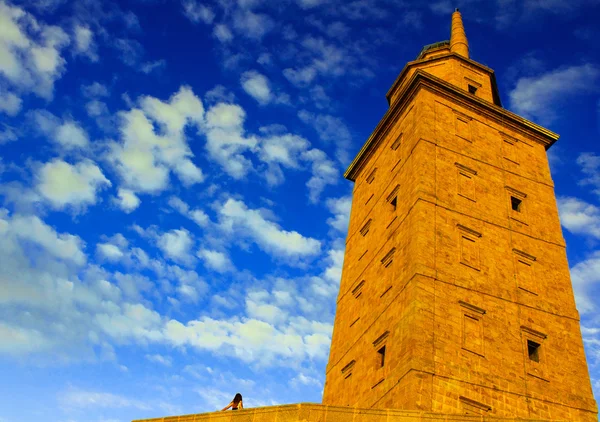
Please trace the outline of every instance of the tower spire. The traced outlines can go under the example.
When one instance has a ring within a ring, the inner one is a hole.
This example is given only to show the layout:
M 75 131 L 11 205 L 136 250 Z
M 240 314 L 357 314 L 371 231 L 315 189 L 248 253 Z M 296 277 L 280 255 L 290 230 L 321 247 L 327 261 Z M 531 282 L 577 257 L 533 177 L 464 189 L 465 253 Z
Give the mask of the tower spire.
M 466 35 L 462 21 L 462 17 L 460 13 L 458 8 L 456 8 L 452 15 L 451 31 L 450 46 L 450 50 L 464 57 L 469 58 L 469 52 L 468 43 Z

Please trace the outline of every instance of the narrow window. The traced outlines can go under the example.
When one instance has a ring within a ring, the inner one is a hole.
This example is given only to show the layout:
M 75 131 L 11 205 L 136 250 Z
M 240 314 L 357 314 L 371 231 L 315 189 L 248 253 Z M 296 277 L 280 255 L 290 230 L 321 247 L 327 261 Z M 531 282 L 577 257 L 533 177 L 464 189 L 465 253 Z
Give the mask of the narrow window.
M 353 360 L 347 364 L 344 368 L 342 368 L 341 372 L 345 379 L 349 378 L 352 374 L 352 370 L 355 364 L 355 360 Z
M 386 201 L 391 204 L 393 210 L 395 211 L 397 207 L 397 198 L 399 190 L 399 185 L 396 185 L 394 188 L 386 198 Z
M 364 237 L 368 233 L 371 223 L 372 219 L 369 219 L 360 230 L 361 235 Z
M 480 240 L 482 234 L 459 224 L 457 226 L 459 230 L 459 244 L 460 262 L 465 265 L 479 271 L 480 269 Z
M 471 131 L 471 118 L 461 114 L 456 116 L 455 125 L 455 134 L 469 142 L 472 142 Z
M 512 210 L 517 212 L 521 212 L 521 210 L 522 200 L 516 197 L 512 196 L 511 197 L 511 204 Z
M 384 346 L 380 348 L 377 353 L 379 354 L 380 368 L 384 366 L 385 362 L 385 358 L 386 346 Z
M 377 169 L 378 168 L 376 168 L 371 171 L 371 173 L 367 176 L 366 180 L 368 184 L 371 184 L 373 181 L 374 180 Z
M 361 281 L 352 291 L 352 293 L 356 299 L 357 298 L 362 294 L 362 287 L 364 286 L 365 282 L 365 280 L 361 280 Z
M 400 147 L 402 139 L 403 134 L 401 133 L 397 138 L 392 144 L 391 147 L 391 149 L 395 151 L 396 150 Z
M 540 344 L 535 342 L 531 340 L 527 340 L 527 344 L 528 350 L 529 359 L 536 362 L 539 362 L 539 354 Z
M 477 87 L 474 86 L 470 84 L 469 83 L 468 88 L 469 93 L 475 95 L 477 90 Z
M 394 257 L 395 249 L 395 247 L 391 249 L 381 260 L 382 265 L 387 268 L 392 262 Z

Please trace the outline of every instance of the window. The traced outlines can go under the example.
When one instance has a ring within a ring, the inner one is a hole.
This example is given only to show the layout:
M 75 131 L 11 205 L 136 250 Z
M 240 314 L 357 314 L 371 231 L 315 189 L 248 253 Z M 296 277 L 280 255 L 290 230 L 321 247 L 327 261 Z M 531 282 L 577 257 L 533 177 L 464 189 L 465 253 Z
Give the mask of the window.
M 386 347 L 387 339 L 389 335 L 389 331 L 386 331 L 376 339 L 373 343 L 373 345 L 376 351 L 376 360 L 375 364 L 377 369 L 382 369 L 385 363 Z M 382 379 L 375 384 L 372 388 L 381 383 Z
M 385 267 L 387 268 L 393 261 L 395 251 L 395 247 L 394 246 L 381 260 L 381 264 Z
M 368 184 L 371 184 L 373 181 L 374 180 L 377 169 L 378 168 L 376 168 L 372 170 L 367 177 L 366 180 Z
M 517 249 L 513 249 L 515 266 L 515 275 L 518 288 L 526 292 L 536 295 L 538 290 L 536 280 L 534 268 L 537 258 L 523 251 Z
M 511 204 L 512 210 L 517 212 L 521 212 L 521 208 L 522 200 L 514 196 L 511 196 Z
M 455 112 L 455 132 L 456 136 L 460 137 L 469 142 L 472 142 L 471 124 L 472 118 L 461 113 Z
M 459 400 L 462 406 L 462 409 L 466 415 L 484 415 L 491 411 L 492 407 L 486 404 L 478 402 L 469 398 L 463 396 L 459 396 Z
M 345 379 L 349 378 L 352 374 L 353 367 L 354 367 L 356 362 L 355 360 L 351 360 L 345 367 L 341 369 L 342 377 L 343 375 Z
M 382 346 L 377 352 L 379 354 L 380 362 L 380 368 L 384 366 L 385 362 L 385 358 L 386 346 Z
M 535 342 L 531 340 L 527 340 L 528 351 L 529 359 L 533 361 L 538 362 L 540 361 L 539 356 L 539 350 L 541 346 L 540 344 Z
M 358 298 L 362 293 L 362 289 L 365 283 L 365 280 L 361 280 L 361 281 L 352 291 L 353 296 L 356 298 Z
M 402 138 L 403 134 L 401 133 L 393 143 L 392 142 L 391 149 L 395 151 L 396 150 L 400 147 L 402 140 Z
M 399 185 L 396 185 L 395 187 L 387 197 L 386 200 L 392 207 L 392 208 L 394 212 L 397 208 L 397 197 L 399 189 Z
M 480 257 L 479 242 L 482 235 L 474 230 L 458 224 L 457 226 L 459 233 L 459 245 L 458 243 L 459 250 L 460 262 L 465 265 L 479 271 L 480 269 Z
M 476 201 L 475 194 L 475 178 L 478 172 L 469 168 L 457 162 L 454 163 L 457 168 L 458 173 L 457 178 L 457 191 L 458 195 L 462 197 L 470 200 L 474 202 Z
M 535 377 L 543 380 L 548 381 L 545 355 L 546 349 L 541 345 L 547 340 L 547 335 L 541 332 L 526 326 L 521 326 L 522 334 L 523 356 L 526 369 L 527 375 Z
M 484 356 L 484 333 L 483 318 L 486 313 L 485 310 L 464 301 L 458 301 L 461 307 L 462 319 L 462 349 L 463 349 L 481 356 Z
M 522 224 L 527 225 L 527 212 L 528 205 L 525 204 L 525 200 L 527 199 L 527 194 L 509 186 L 505 186 L 506 190 L 507 200 L 510 201 L 509 218 Z
M 514 164 L 519 164 L 517 145 L 518 141 L 514 138 L 510 138 L 506 135 L 502 134 L 504 137 L 504 142 L 502 143 L 503 147 L 503 151 L 504 159 Z
M 477 87 L 474 86 L 470 84 L 469 83 L 468 88 L 469 93 L 475 95 L 477 91 Z
M 364 237 L 368 233 L 372 220 L 373 219 L 369 219 L 363 226 L 360 230 L 361 235 Z

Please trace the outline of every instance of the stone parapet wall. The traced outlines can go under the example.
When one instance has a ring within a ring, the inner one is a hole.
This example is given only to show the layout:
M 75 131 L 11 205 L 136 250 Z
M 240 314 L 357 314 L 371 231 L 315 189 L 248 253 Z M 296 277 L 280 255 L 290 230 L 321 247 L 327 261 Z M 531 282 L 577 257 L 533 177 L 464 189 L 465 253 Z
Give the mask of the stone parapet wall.
M 413 411 L 406 411 L 391 409 L 369 409 L 331 406 L 309 403 L 294 404 L 246 409 L 239 411 L 216 412 L 138 420 L 132 422 L 415 422 L 430 421 L 451 422 L 455 421 L 476 422 L 492 421 L 505 422 L 531 422 L 542 421 L 538 419 L 509 418 L 488 416 L 459 414 L 444 414 Z M 544 422 L 550 421 L 544 418 Z

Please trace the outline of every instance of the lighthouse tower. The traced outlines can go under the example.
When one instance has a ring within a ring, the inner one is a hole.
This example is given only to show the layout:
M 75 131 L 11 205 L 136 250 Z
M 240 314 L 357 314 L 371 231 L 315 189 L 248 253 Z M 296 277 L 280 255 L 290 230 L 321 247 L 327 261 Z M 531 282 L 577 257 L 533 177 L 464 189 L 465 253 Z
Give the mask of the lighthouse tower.
M 324 405 L 413 410 L 451 414 L 476 414 L 516 418 L 597 421 L 597 409 L 591 387 L 557 208 L 546 152 L 557 140 L 559 135 L 502 108 L 493 70 L 472 60 L 459 10 L 452 14 L 451 39 L 425 46 L 414 61 L 407 63 L 387 94 L 389 108 L 344 175 L 355 184 L 346 250 L 323 399 Z

